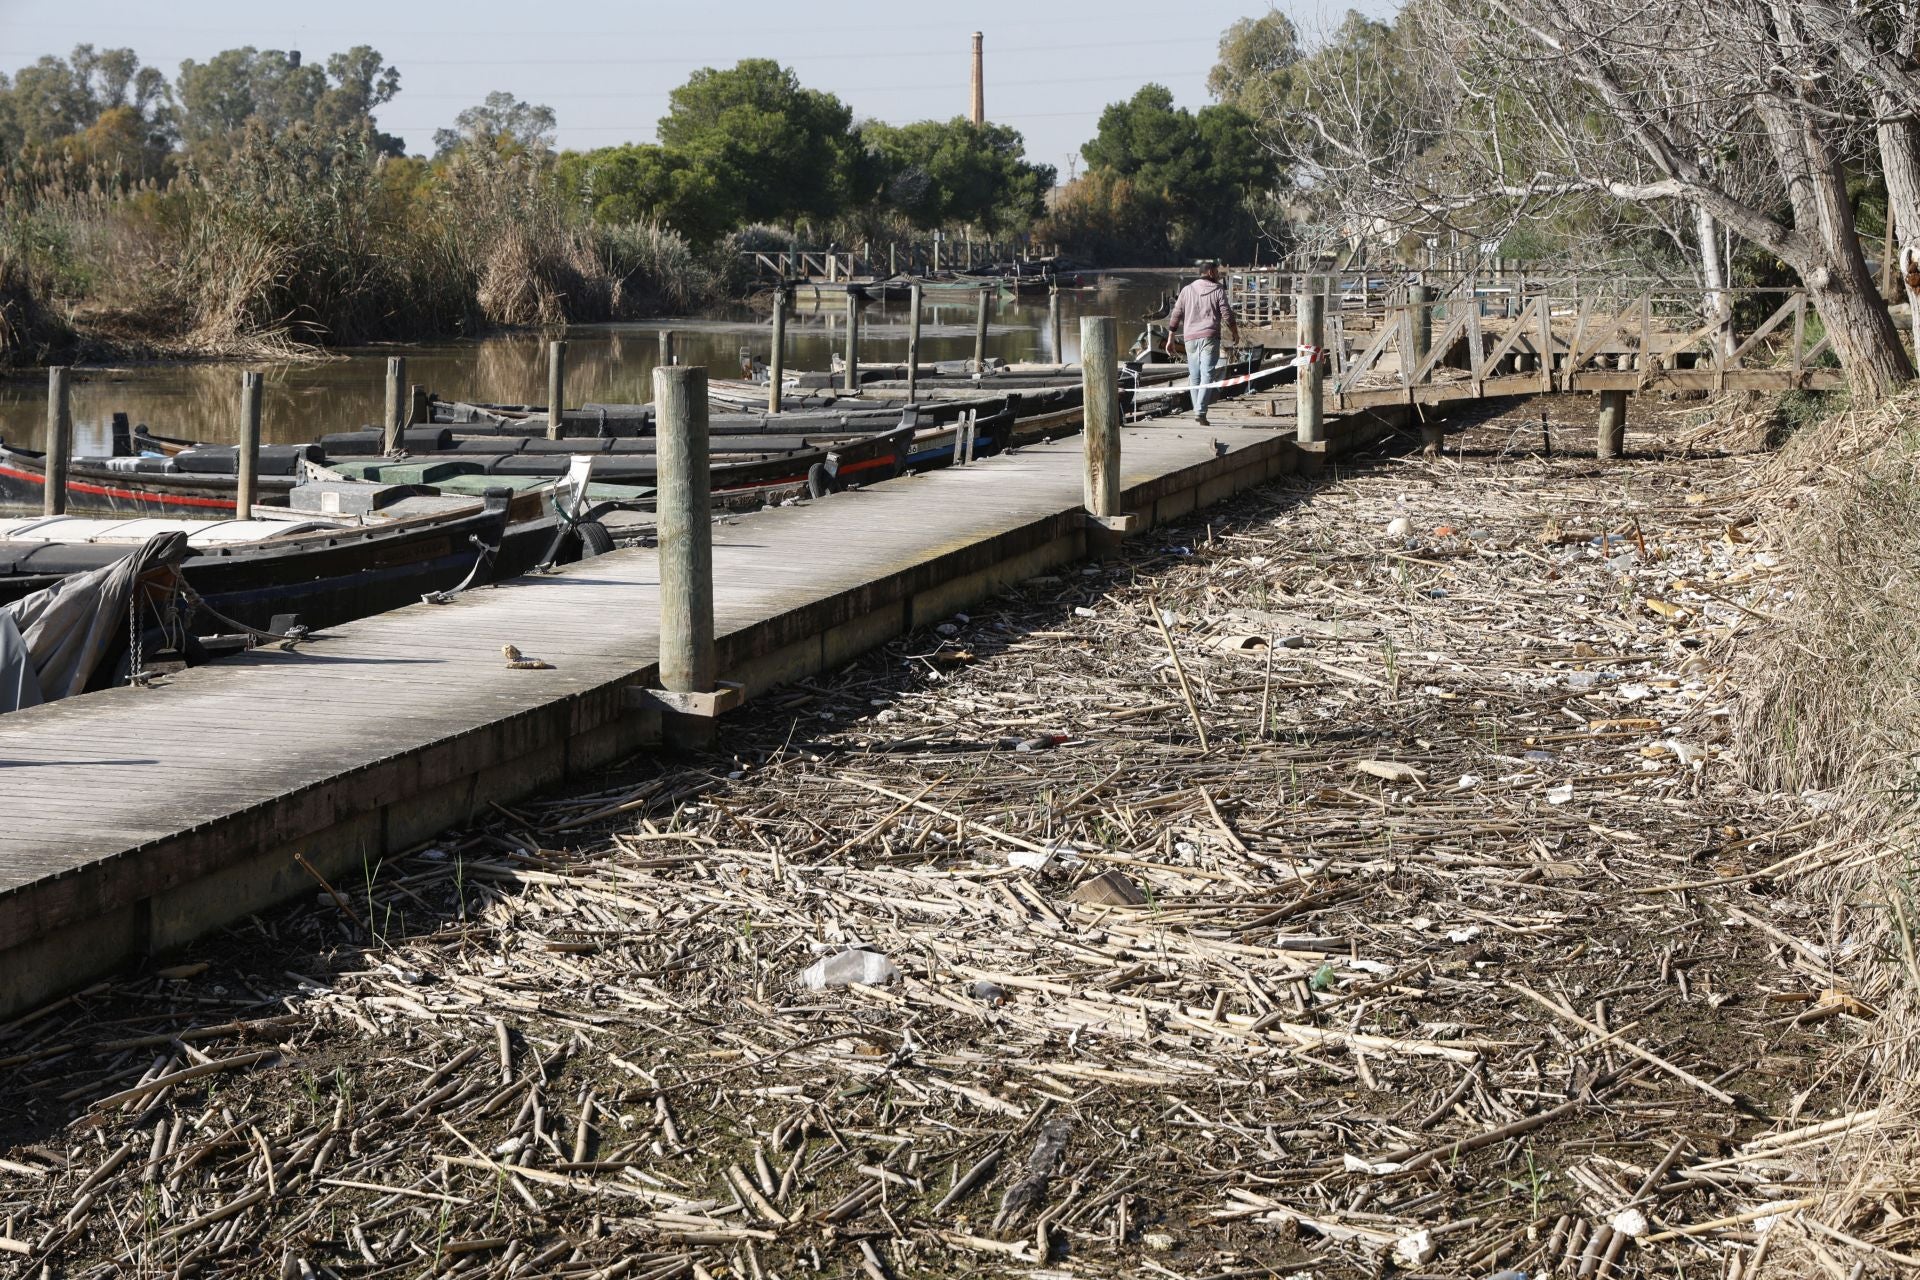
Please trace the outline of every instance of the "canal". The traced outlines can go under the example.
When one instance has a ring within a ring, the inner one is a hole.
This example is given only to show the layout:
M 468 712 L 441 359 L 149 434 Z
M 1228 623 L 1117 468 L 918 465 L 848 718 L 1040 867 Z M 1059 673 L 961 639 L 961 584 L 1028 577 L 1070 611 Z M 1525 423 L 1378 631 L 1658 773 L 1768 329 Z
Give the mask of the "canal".
M 515 332 L 474 340 L 391 345 L 330 353 L 329 358 L 278 363 L 196 362 L 74 368 L 71 395 L 76 455 L 108 453 L 110 418 L 120 411 L 159 434 L 213 442 L 236 441 L 239 371 L 258 367 L 266 373 L 262 431 L 268 442 L 293 443 L 377 423 L 383 410 L 385 365 L 388 356 L 406 356 L 408 379 L 444 398 L 517 404 L 545 402 L 545 346 L 550 334 Z M 716 377 L 738 377 L 745 361 L 766 361 L 771 349 L 769 317 L 743 306 L 732 316 L 584 326 L 568 329 L 567 388 L 569 403 L 637 403 L 651 400 L 651 373 L 658 359 L 660 329 L 673 329 L 680 362 L 706 365 Z M 1080 316 L 1096 314 L 1116 317 L 1124 347 L 1143 329 L 1141 320 L 1178 281 L 1172 273 L 1128 272 L 1060 292 L 1062 351 L 1053 349 L 1046 295 L 991 299 L 986 352 L 1008 362 L 1076 360 Z M 845 344 L 844 299 L 815 302 L 805 290 L 787 325 L 787 370 L 824 370 Z M 930 293 L 923 309 L 922 361 L 971 357 L 977 315 L 974 297 Z M 44 375 L 35 370 L 0 382 L 0 440 L 41 449 L 46 415 Z M 862 315 L 861 357 L 864 364 L 903 361 L 909 320 L 905 299 L 871 303 Z

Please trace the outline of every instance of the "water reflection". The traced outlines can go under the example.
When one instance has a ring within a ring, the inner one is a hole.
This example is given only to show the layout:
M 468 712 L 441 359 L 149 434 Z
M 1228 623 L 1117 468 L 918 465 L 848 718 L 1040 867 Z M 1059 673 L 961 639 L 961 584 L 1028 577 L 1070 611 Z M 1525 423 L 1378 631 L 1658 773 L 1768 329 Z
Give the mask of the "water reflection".
M 330 360 L 265 366 L 264 435 L 271 442 L 295 442 L 375 423 L 383 410 L 386 357 L 405 355 L 409 379 L 444 397 L 511 403 L 545 402 L 545 335 L 513 334 L 472 341 L 355 349 Z M 77 454 L 105 453 L 111 416 L 116 410 L 162 434 L 211 441 L 237 439 L 239 371 L 246 365 L 205 363 L 74 369 L 71 396 Z M 579 327 L 568 331 L 567 385 L 569 402 L 641 403 L 651 398 L 651 373 L 659 359 L 659 330 L 673 329 L 679 361 L 706 365 L 716 377 L 738 377 L 744 360 L 766 361 L 772 348 L 767 319 L 744 309 L 733 319 L 673 319 L 646 323 Z M 1138 320 L 1173 282 L 1167 276 L 1144 274 L 1103 278 L 1098 285 L 1059 293 L 1062 351 L 1053 349 L 1046 296 L 991 298 L 987 353 L 1008 361 L 1078 359 L 1078 318 L 1092 313 L 1115 316 L 1125 345 L 1138 330 Z M 845 343 L 844 298 L 803 296 L 788 321 L 788 370 L 825 369 Z M 923 311 L 922 360 L 962 359 L 972 356 L 977 315 L 975 297 L 929 294 Z M 0 382 L 0 439 L 39 449 L 45 432 L 45 379 L 37 372 Z M 863 363 L 903 360 L 909 319 L 903 299 L 872 303 L 863 314 L 861 352 Z

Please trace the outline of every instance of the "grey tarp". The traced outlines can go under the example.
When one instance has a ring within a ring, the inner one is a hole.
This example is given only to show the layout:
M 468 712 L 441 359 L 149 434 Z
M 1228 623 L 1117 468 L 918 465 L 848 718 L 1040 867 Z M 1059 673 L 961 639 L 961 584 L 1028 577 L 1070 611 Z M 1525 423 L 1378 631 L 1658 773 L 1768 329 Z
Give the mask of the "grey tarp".
M 35 705 L 42 701 L 37 675 L 25 642 L 7 609 L 0 608 L 0 713 Z
M 152 583 L 157 575 L 167 581 L 189 550 L 186 534 L 175 531 L 155 535 L 133 553 L 99 569 L 71 575 L 4 608 L 24 641 L 41 698 L 50 701 L 83 692 L 95 670 L 116 640 L 124 640 L 128 631 L 128 605 L 143 577 Z M 13 710 L 0 701 L 0 710 Z

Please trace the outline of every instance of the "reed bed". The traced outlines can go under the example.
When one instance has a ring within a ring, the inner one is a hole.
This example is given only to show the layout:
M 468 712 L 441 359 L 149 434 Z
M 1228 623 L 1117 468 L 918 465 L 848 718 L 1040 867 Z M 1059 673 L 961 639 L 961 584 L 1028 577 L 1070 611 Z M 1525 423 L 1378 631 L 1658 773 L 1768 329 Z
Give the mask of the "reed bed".
M 1834 1143 L 1877 1122 L 1817 1072 L 1822 1051 L 1868 1015 L 1834 993 L 1842 963 L 1792 886 L 1843 858 L 1801 797 L 1746 786 L 1731 753 L 1737 686 L 1722 655 L 1754 636 L 1777 571 L 1736 499 L 1754 460 L 1645 458 L 1606 468 L 1575 454 L 1564 405 L 1543 420 L 1534 407 L 1481 422 L 1441 459 L 1385 458 L 1321 484 L 1280 485 L 1130 544 L 1113 560 L 1036 579 L 829 675 L 771 694 L 728 721 L 713 753 L 631 761 L 576 789 L 531 800 L 129 976 L 0 1027 L 0 1250 L 60 1275 L 529 1276 L 1298 1275 L 1760 1275 L 1780 1233 L 1850 1232 L 1815 1208 Z M 802 975 L 819 963 L 864 965 L 876 983 L 809 988 Z

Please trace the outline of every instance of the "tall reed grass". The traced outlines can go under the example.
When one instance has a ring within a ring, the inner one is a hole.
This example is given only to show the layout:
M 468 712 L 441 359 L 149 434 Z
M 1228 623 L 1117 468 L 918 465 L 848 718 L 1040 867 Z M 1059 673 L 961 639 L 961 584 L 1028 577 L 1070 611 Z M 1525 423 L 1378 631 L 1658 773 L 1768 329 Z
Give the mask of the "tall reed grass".
M 0 359 L 32 362 L 74 330 L 97 346 L 169 354 L 289 354 L 331 346 L 634 317 L 702 307 L 722 297 L 731 277 L 725 248 L 705 259 L 672 231 L 650 224 L 595 228 L 558 196 L 547 167 L 530 157 L 464 153 L 437 166 L 379 156 L 366 137 L 295 128 L 276 135 L 250 129 L 218 165 L 184 171 L 169 184 L 101 185 L 70 171 L 48 169 L 0 176 Z

